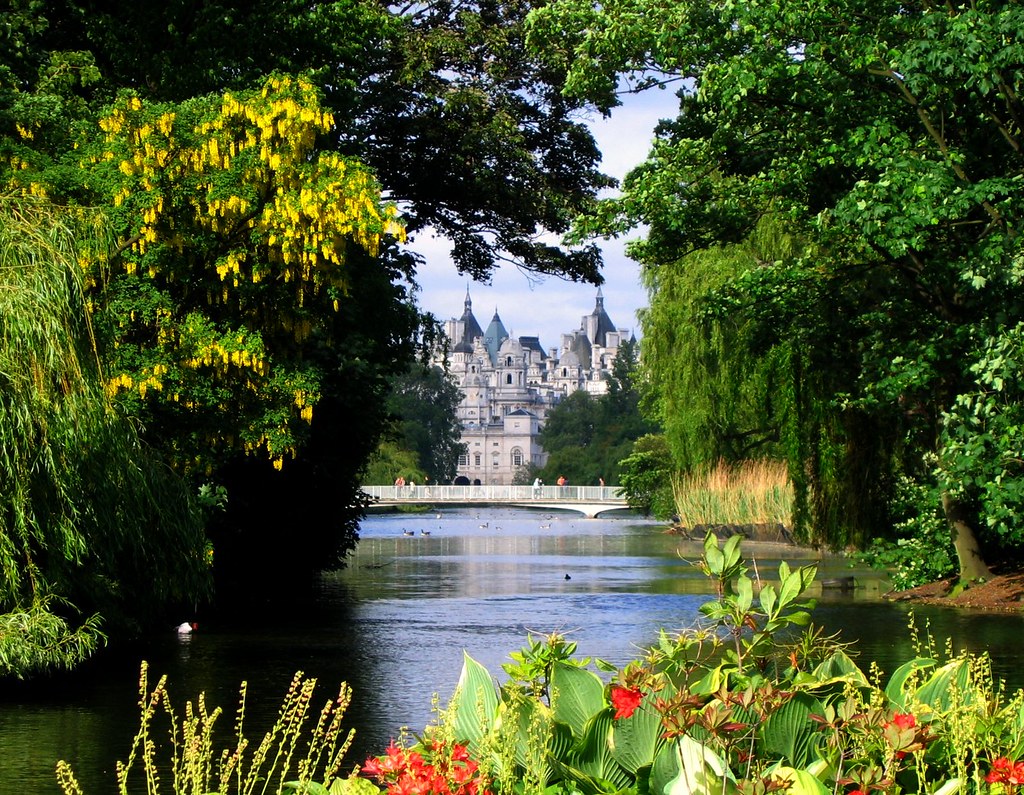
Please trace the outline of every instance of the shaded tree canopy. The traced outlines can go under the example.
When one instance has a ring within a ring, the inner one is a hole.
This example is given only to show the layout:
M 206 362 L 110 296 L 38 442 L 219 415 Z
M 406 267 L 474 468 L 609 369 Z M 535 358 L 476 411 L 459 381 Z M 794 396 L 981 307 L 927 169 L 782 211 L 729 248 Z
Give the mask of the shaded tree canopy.
M 305 74 L 323 93 L 325 105 L 334 114 L 333 146 L 343 153 L 357 156 L 375 171 L 389 197 L 400 204 L 410 233 L 429 227 L 452 240 L 451 256 L 459 270 L 482 280 L 503 260 L 534 271 L 600 283 L 598 251 L 593 245 L 570 251 L 538 241 L 543 232 L 564 233 L 574 216 L 590 205 L 594 191 L 611 183 L 595 167 L 600 157 L 591 135 L 576 116 L 583 104 L 560 93 L 565 72 L 525 53 L 523 25 L 532 3 L 519 1 L 458 4 L 443 2 L 387 8 L 358 0 L 310 4 L 285 0 L 268 3 L 211 2 L 143 7 L 136 3 L 51 0 L 40 9 L 28 0 L 17 0 L 13 18 L 21 22 L 6 65 L 16 82 L 43 90 L 16 105 L 18 117 L 37 102 L 109 102 L 124 88 L 155 102 L 179 102 L 213 92 L 251 89 L 271 73 Z M 67 98 L 68 83 L 88 79 Z M 37 96 L 56 89 L 66 96 Z
M 403 448 L 414 452 L 423 476 L 433 483 L 450 483 L 455 477 L 459 456 L 466 452 L 466 446 L 460 441 L 462 429 L 456 411 L 462 398 L 462 393 L 452 379 L 440 367 L 417 364 L 393 381 L 387 404 L 394 423 L 393 435 Z M 388 484 L 402 472 L 396 472 L 392 478 L 381 482 Z
M 596 169 L 598 154 L 589 133 L 573 116 L 583 104 L 560 94 L 565 73 L 523 53 L 524 20 L 531 6 L 513 2 L 388 8 L 362 1 L 314 4 L 211 2 L 143 7 L 136 3 L 14 0 L 0 47 L 0 184 L 59 204 L 95 206 L 110 219 L 111 242 L 82 252 L 81 261 L 107 395 L 141 425 L 143 437 L 195 485 L 208 481 L 228 487 L 227 506 L 209 526 L 220 585 L 260 582 L 285 572 L 306 573 L 340 564 L 355 538 L 362 471 L 389 420 L 384 407 L 390 381 L 412 364 L 425 320 L 414 306 L 416 259 L 400 246 L 405 233 L 431 230 L 451 238 L 456 267 L 480 279 L 505 260 L 537 272 L 600 282 L 599 261 L 593 246 L 570 250 L 539 243 L 546 233 L 562 233 L 608 181 Z
M 649 159 L 626 179 L 623 196 L 606 202 L 579 227 L 580 233 L 616 233 L 642 223 L 651 231 L 631 252 L 643 262 L 655 291 L 685 270 L 691 281 L 742 245 L 753 259 L 716 286 L 709 284 L 704 308 L 691 321 L 739 324 L 730 340 L 756 368 L 775 356 L 785 380 L 779 439 L 802 497 L 799 520 L 805 538 L 839 544 L 861 540 L 887 527 L 886 509 L 895 473 L 932 478 L 932 456 L 944 453 L 940 432 L 947 412 L 977 388 L 972 370 L 1021 318 L 1022 122 L 1023 7 L 1013 2 L 926 4 L 800 2 L 656 5 L 641 1 L 602 7 L 580 0 L 557 0 L 531 19 L 534 47 L 567 68 L 573 93 L 605 102 L 623 74 L 680 85 L 679 115 L 662 124 Z M 991 525 L 973 497 L 975 487 L 963 482 L 957 501 L 972 525 L 992 541 Z M 789 251 L 758 245 L 752 238 L 766 219 L 793 241 Z
M 104 230 L 94 219 L 38 200 L 0 199 L 0 484 L 0 675 L 22 675 L 78 663 L 103 639 L 100 630 L 136 628 L 141 620 L 162 621 L 208 595 L 210 582 L 200 516 L 186 486 L 166 468 L 155 451 L 139 441 L 133 423 L 113 406 L 104 388 L 95 342 L 89 322 L 80 258 L 88 240 Z
M 636 379 L 638 364 L 638 345 L 633 339 L 622 343 L 613 365 L 606 392 L 596 397 L 584 390 L 576 390 L 549 411 L 540 435 L 540 443 L 550 457 L 539 475 L 548 483 L 554 483 L 560 475 L 575 485 L 596 485 L 601 478 L 608 486 L 619 483 L 620 462 L 630 454 L 634 441 L 653 430 L 652 425 L 641 417 Z

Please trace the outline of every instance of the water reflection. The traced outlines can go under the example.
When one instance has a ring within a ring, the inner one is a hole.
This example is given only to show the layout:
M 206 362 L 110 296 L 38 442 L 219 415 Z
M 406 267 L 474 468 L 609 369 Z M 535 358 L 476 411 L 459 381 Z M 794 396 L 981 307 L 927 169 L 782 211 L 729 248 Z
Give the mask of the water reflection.
M 707 580 L 686 561 L 698 559 L 701 545 L 664 534 L 656 523 L 620 518 L 591 520 L 521 511 L 446 510 L 440 514 L 375 516 L 364 524 L 361 542 L 348 570 L 323 577 L 316 600 L 288 613 L 276 612 L 271 603 L 253 607 L 252 614 L 204 621 L 198 633 L 181 639 L 173 631 L 103 656 L 73 678 L 7 690 L 0 705 L 0 792 L 57 793 L 52 767 L 57 758 L 68 758 L 79 772 L 86 795 L 113 792 L 112 762 L 126 753 L 137 721 L 135 682 L 140 659 L 150 660 L 154 674 L 166 673 L 177 705 L 205 690 L 208 702 L 232 712 L 241 680 L 250 681 L 249 719 L 253 734 L 270 724 L 293 672 L 300 669 L 324 682 L 323 699 L 331 697 L 340 681 L 350 682 L 355 699 L 347 717 L 359 733 L 350 760 L 381 750 L 403 725 L 419 731 L 431 718 L 431 694 L 447 698 L 455 684 L 465 651 L 499 675 L 509 652 L 522 647 L 527 632 L 563 631 L 578 642 L 580 653 L 623 664 L 656 639 L 659 628 L 681 629 L 693 623 L 700 604 L 709 597 Z M 908 608 L 876 601 L 881 584 L 867 572 L 855 572 L 868 587 L 842 593 L 824 592 L 814 620 L 859 645 L 863 659 L 877 659 L 885 667 L 914 653 L 907 634 Z M 1024 678 L 1014 667 L 1022 618 L 919 609 L 918 626 L 930 620 L 937 637 L 953 636 L 968 648 L 991 651 L 999 672 L 1018 687 Z M 793 564 L 819 562 L 822 578 L 851 574 L 845 561 L 776 545 L 747 545 L 761 577 L 769 577 L 783 555 Z M 224 718 L 223 731 L 230 735 L 230 717 Z

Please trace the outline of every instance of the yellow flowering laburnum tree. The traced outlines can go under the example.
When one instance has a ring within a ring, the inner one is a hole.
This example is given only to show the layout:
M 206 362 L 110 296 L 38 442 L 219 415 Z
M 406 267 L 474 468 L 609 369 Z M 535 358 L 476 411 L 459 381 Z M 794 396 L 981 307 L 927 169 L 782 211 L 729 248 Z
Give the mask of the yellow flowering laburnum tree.
M 372 173 L 358 161 L 317 147 L 331 132 L 332 116 L 323 109 L 317 89 L 301 77 L 270 76 L 261 89 L 200 98 L 173 105 L 147 103 L 126 93 L 100 121 L 102 135 L 82 143 L 80 162 L 91 190 L 109 207 L 118 239 L 115 251 L 84 263 L 92 296 L 94 320 L 106 358 L 107 391 L 140 418 L 182 472 L 209 476 L 235 454 L 268 456 L 279 470 L 304 442 L 321 394 L 324 356 L 312 353 L 333 346 L 332 324 L 351 282 L 350 248 L 375 258 L 385 238 L 403 238 L 394 206 L 381 201 L 381 190 Z

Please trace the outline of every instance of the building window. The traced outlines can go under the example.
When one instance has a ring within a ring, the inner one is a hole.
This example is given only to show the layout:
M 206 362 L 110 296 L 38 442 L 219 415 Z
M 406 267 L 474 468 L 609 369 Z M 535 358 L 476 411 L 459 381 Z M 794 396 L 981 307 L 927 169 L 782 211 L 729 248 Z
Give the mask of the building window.
M 513 382 L 513 378 L 511 373 L 510 373 L 506 375 L 506 384 L 507 384 L 511 385 Z
M 562 378 L 567 377 L 568 373 L 567 368 L 563 367 L 562 370 Z
M 507 366 L 511 367 L 513 364 L 513 357 L 511 356 L 507 356 L 505 361 L 506 365 Z
M 458 464 L 460 467 L 464 467 L 468 466 L 469 462 L 469 458 L 468 454 L 460 454 Z
M 479 467 L 481 464 L 481 454 L 477 453 L 475 454 L 474 455 L 474 466 Z
M 511 455 L 512 467 L 519 467 L 523 465 L 523 455 L 521 449 L 515 447 L 512 451 Z

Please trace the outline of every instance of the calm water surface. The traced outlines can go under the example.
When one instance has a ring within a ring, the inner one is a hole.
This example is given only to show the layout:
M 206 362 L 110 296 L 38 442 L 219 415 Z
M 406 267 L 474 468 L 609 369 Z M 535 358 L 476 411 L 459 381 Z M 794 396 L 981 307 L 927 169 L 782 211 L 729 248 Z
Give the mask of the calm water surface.
M 52 768 L 59 757 L 72 762 L 87 795 L 113 792 L 113 761 L 125 756 L 137 724 L 137 681 L 140 661 L 149 660 L 154 676 L 167 673 L 172 696 L 179 705 L 205 691 L 208 703 L 225 707 L 222 729 L 227 742 L 240 681 L 249 681 L 249 735 L 261 734 L 271 722 L 292 675 L 299 669 L 323 683 L 322 698 L 333 696 L 339 682 L 348 681 L 355 693 L 348 717 L 358 736 L 349 761 L 380 751 L 404 725 L 417 732 L 431 720 L 431 695 L 448 699 L 467 652 L 502 679 L 501 663 L 524 644 L 527 633 L 563 632 L 578 642 L 580 653 L 623 664 L 656 639 L 659 628 L 680 629 L 693 624 L 699 605 L 709 597 L 706 580 L 685 561 L 699 558 L 700 546 L 662 533 L 660 524 L 627 517 L 588 519 L 518 510 L 462 509 L 433 514 L 375 516 L 364 522 L 360 543 L 348 570 L 323 577 L 315 601 L 286 613 L 255 603 L 249 615 L 205 622 L 198 633 L 181 639 L 171 631 L 129 648 L 106 653 L 80 674 L 47 684 L 14 686 L 0 694 L 0 793 L 58 793 Z M 912 654 L 906 607 L 877 601 L 885 586 L 873 572 L 848 568 L 848 562 L 769 544 L 745 546 L 762 576 L 775 571 L 781 555 L 795 565 L 817 562 L 823 578 L 855 574 L 866 586 L 851 593 L 823 592 L 815 622 L 857 644 L 863 663 L 874 658 L 885 667 Z M 917 609 L 917 625 L 929 623 L 936 637 L 953 637 L 960 646 L 992 653 L 998 673 L 1016 687 L 1021 685 L 1019 641 L 1024 625 L 1022 617 Z

